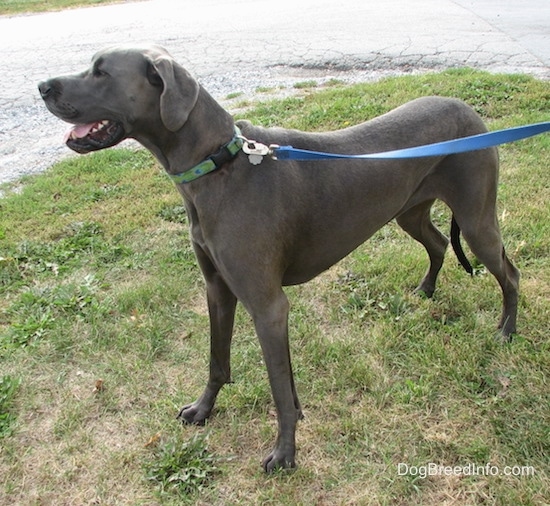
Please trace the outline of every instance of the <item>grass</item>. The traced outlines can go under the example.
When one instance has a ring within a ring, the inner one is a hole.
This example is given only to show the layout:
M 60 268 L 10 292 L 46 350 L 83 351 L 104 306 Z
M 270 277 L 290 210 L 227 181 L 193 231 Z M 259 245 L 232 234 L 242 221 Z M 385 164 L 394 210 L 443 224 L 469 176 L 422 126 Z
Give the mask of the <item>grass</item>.
M 15 416 L 12 412 L 13 401 L 21 380 L 19 378 L 15 379 L 8 375 L 0 377 L 0 439 L 7 436 L 11 435 L 12 427 L 15 417 Z
M 24 13 L 53 11 L 76 7 L 80 7 L 93 6 L 101 4 L 116 3 L 118 0 L 0 0 L 0 15 L 11 15 Z
M 117 149 L 71 159 L 5 189 L 0 205 L 0 504 L 318 504 L 460 504 L 537 505 L 549 502 L 550 404 L 549 393 L 550 347 L 548 336 L 550 285 L 550 188 L 548 181 L 550 138 L 546 135 L 502 147 L 499 214 L 508 253 L 523 273 L 517 337 L 507 346 L 495 339 L 501 299 L 495 280 L 480 267 L 474 279 L 467 276 L 449 253 L 434 300 L 426 300 L 411 293 L 426 268 L 425 252 L 391 223 L 335 267 L 308 284 L 287 289 L 292 306 L 290 325 L 294 370 L 306 418 L 298 424 L 298 471 L 265 476 L 259 467 L 277 432 L 274 410 L 261 353 L 248 315 L 238 307 L 233 354 L 233 383 L 222 389 L 214 416 L 205 427 L 183 427 L 174 419 L 180 407 L 200 394 L 206 380 L 209 343 L 204 286 L 189 242 L 185 212 L 173 186 L 147 152 Z M 464 98 L 481 113 L 493 129 L 549 119 L 550 84 L 519 75 L 493 75 L 466 69 L 435 74 L 395 78 L 349 87 L 338 84 L 302 97 L 258 104 L 245 115 L 257 123 L 315 130 L 337 128 L 365 120 L 419 95 L 437 94 Z M 443 466 L 494 465 L 499 475 L 426 475 L 430 463 Z M 434 210 L 434 219 L 446 230 L 450 216 L 442 204 Z M 504 474 L 507 467 L 523 466 L 535 471 L 522 476 Z
M 309 81 L 304 81 L 295 83 L 293 87 L 296 89 L 301 89 L 316 88 L 317 86 L 317 82 L 313 80 L 307 80 Z

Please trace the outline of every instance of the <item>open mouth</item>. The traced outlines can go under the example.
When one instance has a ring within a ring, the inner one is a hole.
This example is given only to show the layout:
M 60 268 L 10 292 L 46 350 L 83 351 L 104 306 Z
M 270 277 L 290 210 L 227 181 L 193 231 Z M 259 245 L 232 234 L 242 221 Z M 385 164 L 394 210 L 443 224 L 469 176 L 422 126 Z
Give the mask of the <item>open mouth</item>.
M 97 150 L 104 149 L 118 144 L 125 136 L 125 132 L 121 123 L 108 120 L 103 120 L 92 123 L 75 125 L 66 132 L 64 140 L 67 146 L 71 149 L 82 154 Z

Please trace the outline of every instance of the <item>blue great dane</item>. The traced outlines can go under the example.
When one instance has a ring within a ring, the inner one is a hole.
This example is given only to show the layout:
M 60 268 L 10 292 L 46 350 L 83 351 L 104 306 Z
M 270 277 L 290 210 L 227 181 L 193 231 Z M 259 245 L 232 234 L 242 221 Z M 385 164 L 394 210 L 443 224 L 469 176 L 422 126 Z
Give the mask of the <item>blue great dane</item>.
M 302 413 L 292 373 L 288 336 L 289 304 L 282 287 L 307 282 L 343 258 L 392 219 L 426 248 L 431 264 L 417 289 L 431 297 L 449 240 L 432 223 L 429 212 L 436 198 L 446 203 L 452 211 L 452 241 L 461 259 L 466 262 L 457 238 L 460 230 L 472 251 L 499 282 L 504 297 L 500 327 L 505 339 L 516 331 L 519 272 L 506 256 L 496 216 L 498 156 L 495 148 L 453 155 L 405 160 L 347 160 L 324 162 L 300 161 L 278 162 L 267 157 L 256 167 L 242 150 L 242 137 L 260 142 L 318 151 L 357 154 L 398 149 L 478 134 L 488 131 L 477 114 L 460 100 L 434 97 L 421 98 L 357 126 L 326 133 L 310 133 L 279 128 L 262 128 L 245 121 L 236 122 L 162 47 L 141 48 L 119 47 L 102 50 L 93 57 L 91 67 L 82 73 L 54 78 L 40 83 L 39 90 L 50 112 L 75 125 L 67 135 L 67 146 L 80 153 L 107 148 L 132 137 L 148 148 L 177 183 L 188 213 L 192 243 L 206 283 L 211 335 L 210 373 L 205 390 L 196 401 L 182 408 L 179 417 L 183 422 L 201 424 L 211 414 L 218 392 L 230 379 L 230 351 L 236 303 L 240 301 L 252 317 L 262 349 L 278 417 L 278 435 L 273 449 L 262 463 L 266 471 L 295 467 L 295 430 Z

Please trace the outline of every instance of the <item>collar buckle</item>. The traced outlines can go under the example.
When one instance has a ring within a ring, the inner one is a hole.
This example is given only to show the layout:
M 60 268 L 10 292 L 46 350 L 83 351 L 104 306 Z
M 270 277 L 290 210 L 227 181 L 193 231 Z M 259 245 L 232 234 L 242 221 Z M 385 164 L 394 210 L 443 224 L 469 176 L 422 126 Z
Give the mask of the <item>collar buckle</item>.
M 221 147 L 218 152 L 210 156 L 202 162 L 184 172 L 177 174 L 169 174 L 170 178 L 177 184 L 183 184 L 188 183 L 216 170 L 233 159 L 243 147 L 244 141 L 240 129 L 234 125 L 234 136 L 231 141 Z

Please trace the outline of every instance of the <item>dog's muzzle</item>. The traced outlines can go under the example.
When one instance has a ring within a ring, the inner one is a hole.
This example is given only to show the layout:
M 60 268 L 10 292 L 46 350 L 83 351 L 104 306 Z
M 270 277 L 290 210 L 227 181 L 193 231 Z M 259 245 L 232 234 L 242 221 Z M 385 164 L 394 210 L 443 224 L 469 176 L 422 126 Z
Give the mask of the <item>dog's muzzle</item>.
M 108 148 L 117 144 L 127 136 L 122 123 L 107 119 L 101 119 L 99 120 L 85 124 L 74 124 L 65 134 L 64 141 L 69 148 L 81 154 Z M 69 103 L 62 100 L 61 85 L 57 80 L 50 80 L 39 83 L 38 88 L 41 96 L 49 110 L 56 116 L 66 121 L 70 121 L 79 115 L 79 111 Z

